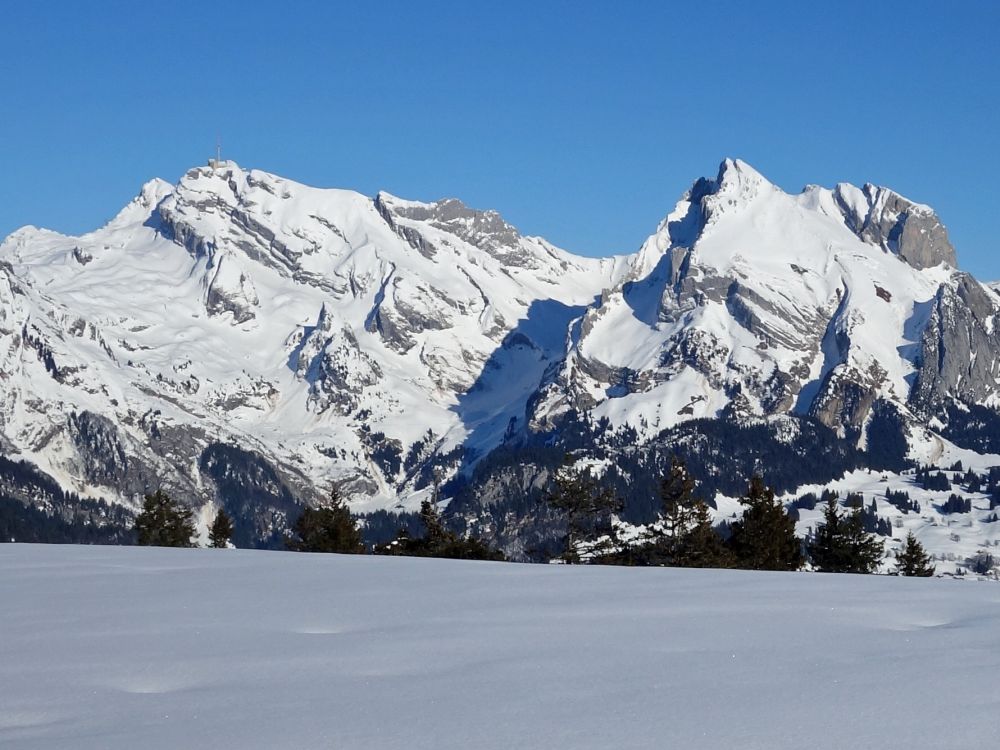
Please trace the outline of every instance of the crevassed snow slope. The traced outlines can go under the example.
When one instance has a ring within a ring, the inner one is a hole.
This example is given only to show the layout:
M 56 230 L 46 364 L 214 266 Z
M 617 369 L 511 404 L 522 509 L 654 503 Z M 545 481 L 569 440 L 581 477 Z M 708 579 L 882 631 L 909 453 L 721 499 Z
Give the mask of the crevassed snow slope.
M 241 551 L 0 545 L 0 745 L 11 750 L 175 748 L 350 748 L 354 750 L 508 748 L 756 748 L 760 750 L 992 747 L 1000 730 L 1000 699 L 995 682 L 1000 663 L 1000 588 L 987 584 L 864 576 L 547 566 Z

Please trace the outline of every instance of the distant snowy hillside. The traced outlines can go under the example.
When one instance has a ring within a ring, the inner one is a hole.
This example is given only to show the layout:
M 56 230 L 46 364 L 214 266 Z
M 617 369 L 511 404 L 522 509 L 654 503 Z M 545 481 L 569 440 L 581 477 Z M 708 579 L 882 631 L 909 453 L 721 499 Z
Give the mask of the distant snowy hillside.
M 777 483 L 785 490 L 863 468 L 899 473 L 913 460 L 935 462 L 959 450 L 971 450 L 984 470 L 1000 451 L 1000 295 L 957 269 L 954 250 L 935 212 L 880 186 L 807 187 L 800 195 L 786 194 L 742 161 L 725 160 L 714 179 L 699 178 L 637 252 L 606 259 L 580 258 L 518 231 L 494 211 L 474 211 L 454 198 L 428 203 L 307 186 L 228 162 L 192 169 L 174 186 L 155 179 L 105 227 L 77 238 L 25 226 L 0 245 L 0 456 L 29 462 L 67 491 L 133 506 L 143 493 L 159 486 L 207 513 L 221 504 L 237 515 L 245 544 L 274 544 L 297 508 L 341 481 L 357 511 L 416 507 L 437 475 L 466 521 L 500 534 L 507 549 L 526 548 L 525 504 L 544 477 L 483 476 L 513 451 L 555 446 L 596 449 L 606 466 L 629 460 L 622 452 L 684 444 L 705 456 L 702 419 L 742 427 L 764 424 L 778 453 L 795 443 L 825 470 L 803 467 Z M 716 478 L 768 467 L 749 454 L 740 465 L 705 464 L 707 486 L 729 492 Z M 23 487 L 11 495 L 72 517 L 71 503 L 42 502 Z M 713 450 L 722 456 L 741 450 L 722 436 Z M 515 501 L 498 497 L 502 483 L 520 493 Z
M 713 750 L 725 747 L 794 749 L 990 747 L 999 728 L 995 676 L 1000 666 L 1000 589 L 994 585 L 872 576 L 520 565 L 416 559 L 243 551 L 0 545 L 0 743 L 6 750 L 177 748 L 351 748 L 356 750 L 661 747 Z

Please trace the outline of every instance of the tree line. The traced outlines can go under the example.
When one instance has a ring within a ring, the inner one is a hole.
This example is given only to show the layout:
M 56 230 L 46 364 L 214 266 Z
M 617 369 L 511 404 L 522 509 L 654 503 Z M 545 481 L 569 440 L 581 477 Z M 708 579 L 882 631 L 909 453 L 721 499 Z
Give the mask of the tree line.
M 589 470 L 578 468 L 571 458 L 563 465 L 546 500 L 552 508 L 566 516 L 567 532 L 563 538 L 561 560 L 568 564 L 587 562 L 609 564 L 731 568 L 762 570 L 798 570 L 808 562 L 820 572 L 876 573 L 884 557 L 883 542 L 867 529 L 865 511 L 860 502 L 842 511 L 836 492 L 827 494 L 823 520 L 808 540 L 799 538 L 795 532 L 795 519 L 758 474 L 752 477 L 740 500 L 745 512 L 734 523 L 714 528 L 707 503 L 695 494 L 696 483 L 681 459 L 674 457 L 666 476 L 660 481 L 660 518 L 636 537 L 619 539 L 611 517 L 621 506 L 615 497 L 599 485 Z M 911 532 L 897 558 L 896 574 L 910 576 L 932 576 L 936 568 L 920 543 Z
M 728 568 L 763 570 L 798 570 L 808 562 L 820 572 L 876 573 L 884 557 L 883 543 L 868 528 L 864 508 L 859 501 L 842 510 L 837 493 L 824 493 L 823 520 L 807 540 L 795 534 L 795 520 L 760 475 L 753 476 L 740 500 L 745 509 L 739 520 L 714 527 L 708 504 L 696 494 L 696 483 L 681 458 L 673 457 L 668 471 L 659 484 L 659 516 L 640 533 L 623 537 L 613 518 L 623 504 L 589 469 L 582 467 L 569 455 L 556 473 L 544 498 L 547 507 L 565 526 L 559 560 L 566 564 L 600 564 Z M 489 560 L 505 560 L 503 553 L 472 535 L 462 536 L 447 527 L 440 514 L 440 492 L 435 482 L 432 497 L 421 502 L 419 518 L 423 533 L 415 535 L 402 527 L 391 541 L 372 547 L 373 554 Z M 361 531 L 339 488 L 335 486 L 323 503 L 303 509 L 285 540 L 286 549 L 301 552 L 366 553 Z M 147 495 L 134 526 L 139 545 L 191 547 L 195 533 L 192 511 L 160 491 Z M 911 532 L 896 560 L 896 574 L 908 576 L 931 576 L 935 570 L 929 555 Z M 233 520 L 220 508 L 209 530 L 210 547 L 231 546 Z

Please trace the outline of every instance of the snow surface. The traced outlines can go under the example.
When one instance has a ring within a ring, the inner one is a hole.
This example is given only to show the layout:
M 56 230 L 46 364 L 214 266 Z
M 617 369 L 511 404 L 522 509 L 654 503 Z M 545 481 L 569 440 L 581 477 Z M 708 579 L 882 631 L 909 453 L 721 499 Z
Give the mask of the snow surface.
M 8 750 L 58 748 L 379 748 L 652 748 L 921 748 L 991 747 L 1000 731 L 1000 588 L 992 584 L 866 576 L 549 566 L 243 551 L 1 545 L 0 567 L 0 745 Z

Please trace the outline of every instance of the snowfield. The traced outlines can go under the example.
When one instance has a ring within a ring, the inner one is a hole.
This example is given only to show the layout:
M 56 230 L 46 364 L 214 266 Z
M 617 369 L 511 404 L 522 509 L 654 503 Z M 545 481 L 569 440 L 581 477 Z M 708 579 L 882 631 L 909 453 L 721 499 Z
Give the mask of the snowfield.
M 988 583 L 864 576 L 550 566 L 244 551 L 4 545 L 0 557 L 0 747 L 15 748 L 719 748 L 946 748 L 994 746 L 1000 731 L 1000 587 Z

